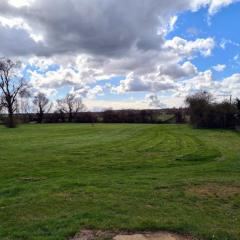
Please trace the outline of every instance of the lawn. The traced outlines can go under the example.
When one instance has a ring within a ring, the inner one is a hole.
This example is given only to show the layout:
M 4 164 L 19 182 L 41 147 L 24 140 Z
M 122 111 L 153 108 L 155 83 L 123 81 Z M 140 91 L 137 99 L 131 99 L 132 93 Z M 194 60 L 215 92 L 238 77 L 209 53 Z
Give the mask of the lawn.
M 184 125 L 141 125 L 101 124 L 93 126 L 86 124 L 58 124 L 53 125 L 23 125 L 16 129 L 7 129 L 0 126 L 0 240 L 66 240 L 82 229 L 125 230 L 137 231 L 146 230 L 167 230 L 182 233 L 186 233 L 203 239 L 234 240 L 239 239 L 240 233 L 240 134 L 233 131 L 221 130 L 196 130 Z

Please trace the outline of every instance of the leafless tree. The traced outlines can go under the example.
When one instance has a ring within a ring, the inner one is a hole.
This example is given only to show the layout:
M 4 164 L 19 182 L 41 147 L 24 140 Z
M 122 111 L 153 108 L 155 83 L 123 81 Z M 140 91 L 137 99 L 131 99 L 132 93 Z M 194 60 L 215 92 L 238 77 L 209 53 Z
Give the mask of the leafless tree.
M 42 123 L 43 119 L 45 113 L 47 113 L 51 110 L 52 106 L 52 103 L 51 105 L 50 101 L 44 93 L 39 93 L 34 97 L 33 104 L 36 106 L 37 110 L 38 119 L 38 123 Z
M 17 112 L 21 114 L 29 114 L 32 110 L 32 95 L 30 91 L 28 89 L 24 95 L 19 97 L 18 100 L 18 107 Z
M 57 100 L 57 103 L 59 111 L 62 111 L 68 114 L 68 121 L 71 122 L 72 122 L 75 115 L 79 112 L 84 110 L 85 108 L 84 104 L 82 102 L 81 98 L 77 97 L 73 94 L 67 94 L 67 95 L 65 98 Z
M 30 114 L 31 110 L 31 105 L 29 99 L 30 98 L 22 98 L 20 99 L 19 108 L 19 113 L 22 114 Z
M 0 62 L 0 81 L 1 99 L 1 103 L 2 107 L 6 109 L 8 113 L 8 122 L 7 126 L 11 128 L 15 127 L 14 116 L 15 111 L 16 113 L 17 107 L 17 100 L 19 96 L 23 96 L 26 92 L 27 88 L 27 85 L 22 77 L 20 77 L 18 71 L 21 67 L 21 63 L 19 62 L 15 62 L 11 60 L 7 59 L 1 59 Z

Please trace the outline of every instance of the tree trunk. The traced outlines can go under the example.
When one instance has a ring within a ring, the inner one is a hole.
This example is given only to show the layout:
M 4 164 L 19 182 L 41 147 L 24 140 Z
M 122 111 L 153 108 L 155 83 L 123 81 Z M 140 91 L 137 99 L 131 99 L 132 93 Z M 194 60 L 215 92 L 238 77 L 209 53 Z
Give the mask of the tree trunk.
M 39 106 L 38 120 L 38 123 L 42 123 L 43 121 L 44 112 L 41 106 Z
M 43 116 L 44 114 L 41 110 L 38 115 L 38 123 L 42 123 L 43 121 Z
M 16 127 L 15 121 L 14 120 L 14 116 L 13 112 L 12 107 L 9 107 L 8 110 L 8 120 L 7 127 L 12 128 Z
M 69 115 L 68 121 L 71 122 L 72 122 L 73 118 L 72 110 L 71 112 L 70 110 Z

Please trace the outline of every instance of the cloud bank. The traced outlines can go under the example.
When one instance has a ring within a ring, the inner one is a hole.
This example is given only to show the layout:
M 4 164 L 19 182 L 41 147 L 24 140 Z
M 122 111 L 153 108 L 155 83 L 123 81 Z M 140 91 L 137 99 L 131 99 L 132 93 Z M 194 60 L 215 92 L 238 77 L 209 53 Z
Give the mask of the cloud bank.
M 1 41 L 0 56 L 23 58 L 27 65 L 33 66 L 28 71 L 30 82 L 35 89 L 57 94 L 58 89 L 65 86 L 70 86 L 72 90 L 85 97 L 92 97 L 103 93 L 108 89 L 111 93 L 122 94 L 129 92 L 146 92 L 146 97 L 152 105 L 159 106 L 157 94 L 163 92 L 169 92 L 173 95 L 183 95 L 200 88 L 217 89 L 221 88 L 213 79 L 211 69 L 201 73 L 190 61 L 199 56 L 208 58 L 217 44 L 212 36 L 205 38 L 196 38 L 190 41 L 176 35 L 172 39 L 167 38 L 168 33 L 172 31 L 178 20 L 178 14 L 188 11 L 197 11 L 201 8 L 207 7 L 209 16 L 213 16 L 223 7 L 227 6 L 236 1 L 232 0 L 129 0 L 50 0 L 0 0 L 0 31 Z M 116 86 L 98 85 L 98 81 L 104 80 L 109 81 L 116 76 L 123 76 L 123 80 Z M 227 82 L 238 84 L 235 75 L 221 82 L 225 86 Z M 221 64 L 213 67 L 215 71 L 223 71 L 225 67 Z M 55 63 L 56 68 L 51 69 Z

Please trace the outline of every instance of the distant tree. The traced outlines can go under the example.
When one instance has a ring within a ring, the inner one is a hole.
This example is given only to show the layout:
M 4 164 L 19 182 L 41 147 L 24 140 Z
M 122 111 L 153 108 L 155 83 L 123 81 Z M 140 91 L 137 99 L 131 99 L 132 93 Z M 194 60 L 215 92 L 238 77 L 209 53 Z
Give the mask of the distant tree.
M 197 127 L 202 128 L 232 128 L 236 127 L 238 121 L 237 116 L 237 105 L 240 104 L 239 102 L 233 103 L 231 101 L 215 102 L 214 103 L 213 98 L 208 92 L 200 92 L 185 99 L 189 106 L 190 120 L 191 124 Z
M 142 110 L 140 111 L 141 121 L 143 123 L 148 123 L 149 121 L 149 116 L 147 110 Z
M 229 101 L 224 101 L 220 103 L 215 103 L 212 108 L 213 108 L 213 112 L 215 112 L 215 115 L 212 120 L 214 120 L 213 124 L 212 125 L 213 127 L 228 128 L 232 128 L 236 125 L 237 121 L 236 111 L 237 113 L 236 107 L 234 104 Z
M 103 113 L 103 122 L 106 123 L 120 123 L 121 121 L 121 119 L 119 119 L 118 112 L 110 109 L 109 110 L 105 110 Z
M 76 96 L 73 94 L 67 94 L 67 96 L 65 98 L 57 100 L 58 110 L 68 114 L 68 122 L 72 122 L 74 117 L 75 117 L 77 113 L 84 110 L 85 108 L 84 104 L 82 102 L 81 98 Z
M 65 122 L 65 115 L 64 111 L 60 109 L 61 110 L 57 111 L 59 118 L 61 122 Z
M 96 113 L 90 112 L 80 112 L 82 113 L 78 113 L 75 118 L 75 122 L 82 123 L 91 123 L 93 126 L 97 121 L 98 123 L 98 118 Z
M 18 118 L 21 122 L 27 123 L 31 121 L 32 117 L 32 101 L 30 92 L 28 92 L 23 96 L 19 97 L 17 103 L 17 111 L 16 111 Z
M 1 106 L 7 110 L 8 116 L 8 120 L 6 126 L 12 128 L 16 126 L 16 124 L 14 120 L 14 114 L 17 110 L 17 101 L 18 97 L 23 96 L 27 91 L 27 85 L 24 80 L 19 74 L 18 70 L 20 69 L 21 65 L 21 63 L 17 61 L 17 62 L 7 59 L 3 59 L 1 60 L 0 61 L 0 79 L 1 101 Z
M 52 106 L 52 103 L 51 105 L 50 101 L 44 93 L 38 93 L 34 98 L 33 103 L 36 107 L 37 109 L 38 123 L 42 123 L 43 121 L 44 114 L 49 112 L 51 110 Z
M 210 110 L 211 112 L 211 108 L 210 104 L 211 104 L 213 100 L 213 96 L 210 94 L 204 91 L 201 91 L 193 95 L 187 97 L 185 101 L 189 107 L 190 121 L 190 123 L 196 127 L 206 127 L 208 124 L 208 118 Z
M 28 92 L 19 98 L 18 111 L 19 113 L 24 114 L 30 114 L 30 113 L 32 110 L 32 106 L 30 101 L 32 96 L 30 92 L 28 90 Z
M 183 109 L 180 108 L 176 110 L 175 115 L 175 119 L 176 123 L 184 123 L 185 121 L 184 117 L 184 113 Z

